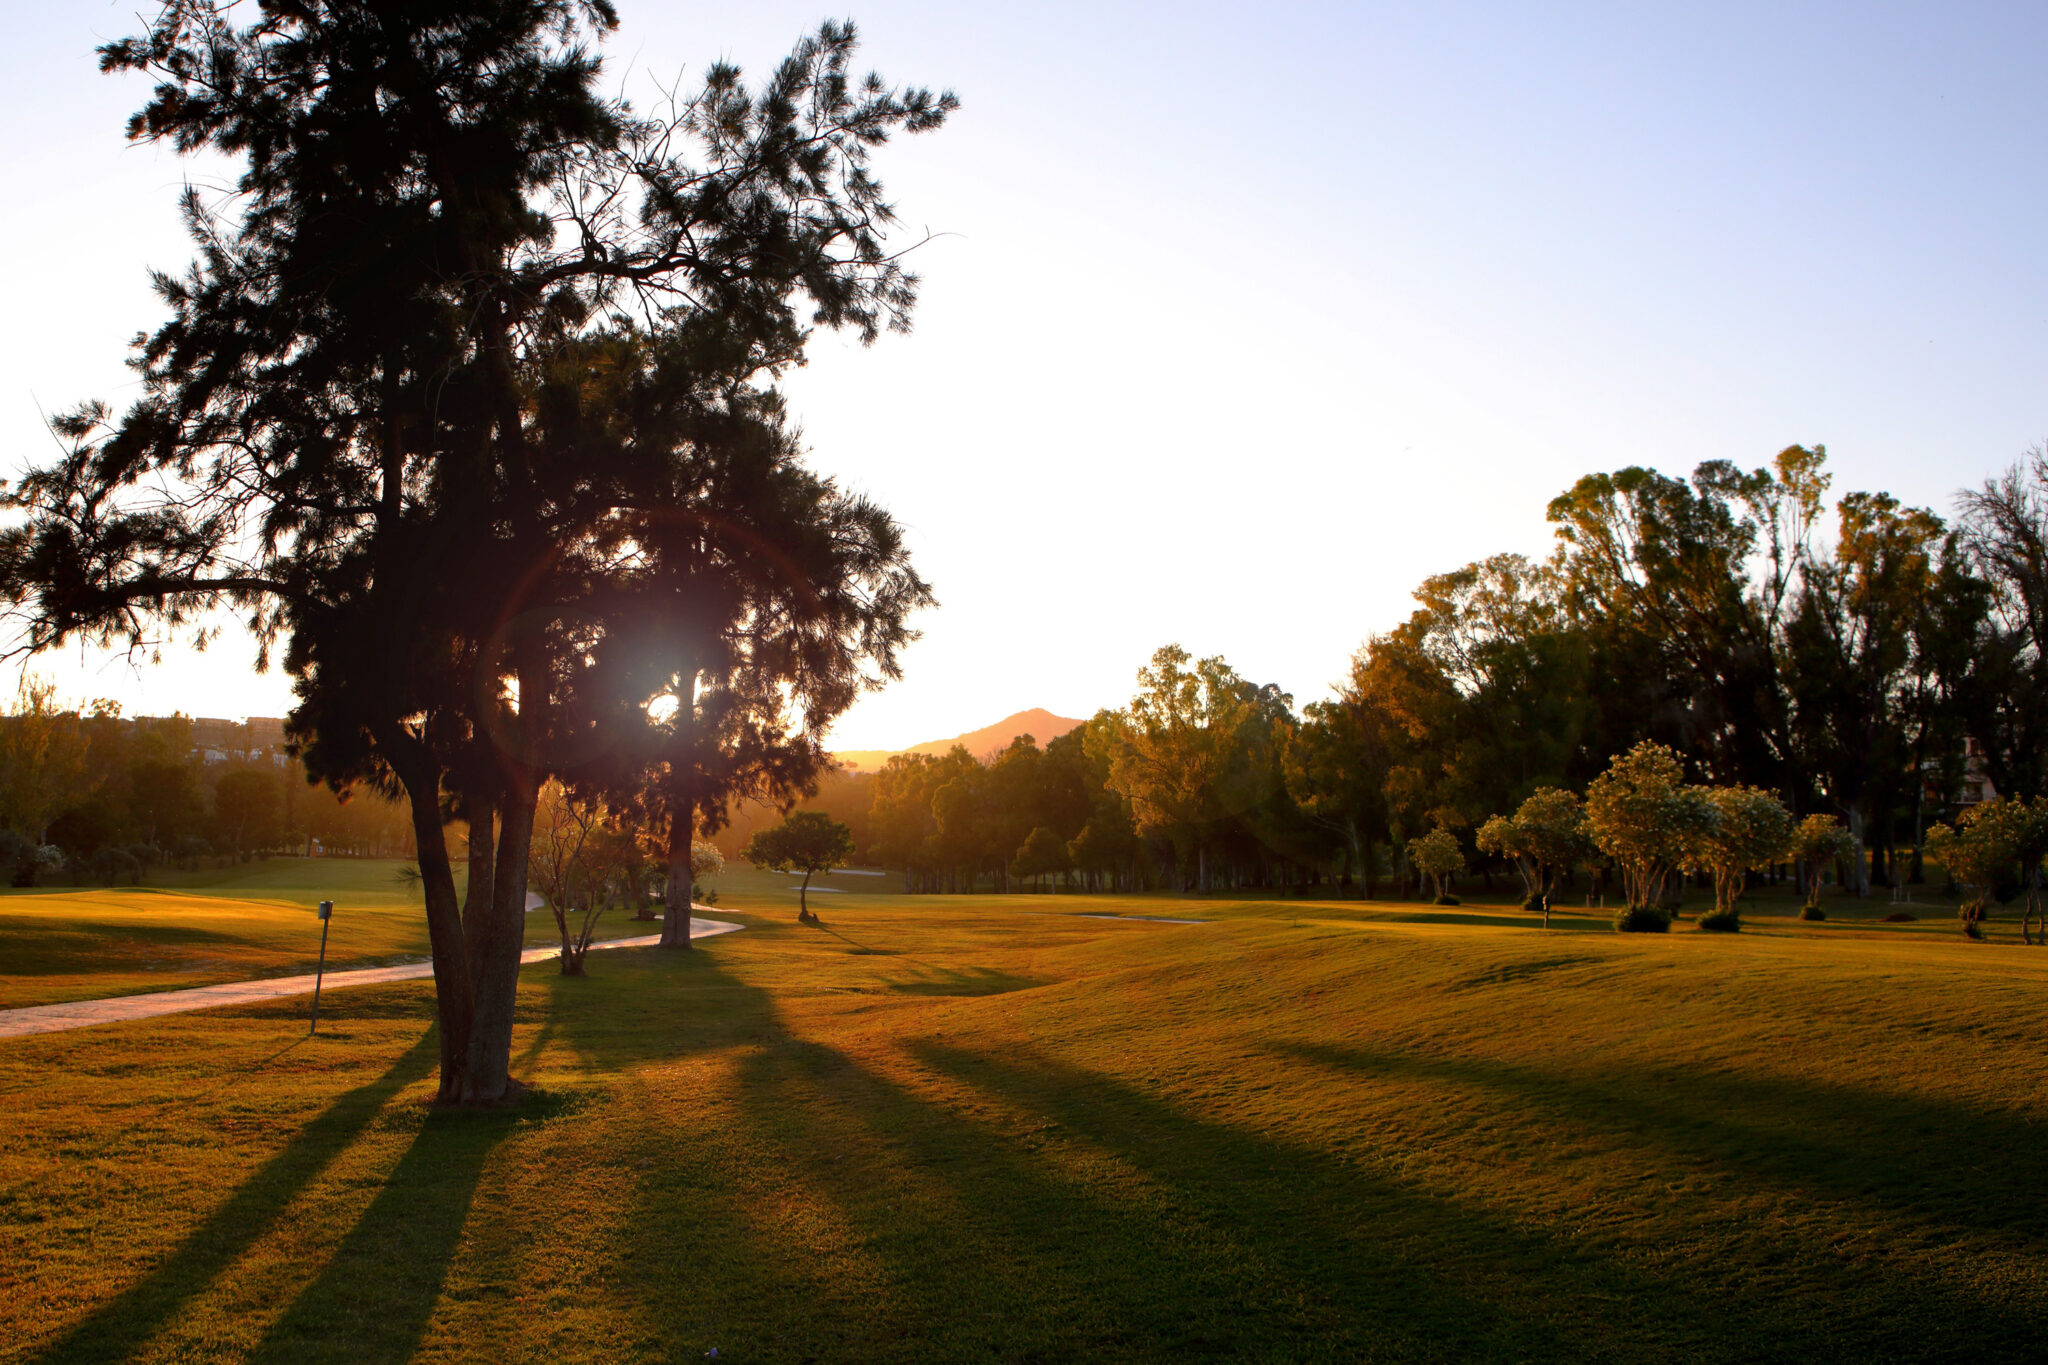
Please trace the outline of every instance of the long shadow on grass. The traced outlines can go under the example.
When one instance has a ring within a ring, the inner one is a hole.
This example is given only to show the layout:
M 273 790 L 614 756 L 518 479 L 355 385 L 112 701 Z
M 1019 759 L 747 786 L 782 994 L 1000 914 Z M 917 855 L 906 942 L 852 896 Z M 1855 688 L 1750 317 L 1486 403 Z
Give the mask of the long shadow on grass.
M 1985 1234 L 2017 1263 L 2043 1253 L 2048 1221 L 2028 1159 L 2038 1132 L 2015 1115 L 1970 1106 L 1828 1084 L 1640 1067 L 1603 1075 L 1578 1075 L 1507 1063 L 1286 1043 L 1280 1052 L 1370 1078 L 1423 1078 L 1500 1095 L 1529 1121 L 1563 1131 L 1602 1131 L 1622 1137 L 1670 1163 L 1674 1176 L 1704 1170 L 1725 1174 L 1733 1191 L 1757 1184 L 1813 1201 L 1821 1214 L 1831 1202 L 1865 1211 L 1854 1220 L 1770 1218 L 1740 1235 L 1737 1257 L 1782 1266 L 1783 1284 L 1760 1286 L 1746 1294 L 1742 1314 L 1723 1325 L 1769 1357 L 2038 1360 L 2039 1322 L 1977 1264 L 1958 1261 L 1958 1284 L 1932 1283 L 1924 1272 L 1848 1263 L 1835 1250 L 1836 1239 L 1861 1231 L 1906 1238 L 1939 1253 L 1969 1234 Z M 1700 1292 L 1731 1268 L 1702 1262 Z M 1890 1225 L 1871 1230 L 1860 1220 L 1873 1215 Z
M 1038 1059 L 1002 1062 L 935 1043 L 916 1049 L 922 1063 L 988 1096 L 940 1102 L 830 1046 L 789 1036 L 768 996 L 699 961 L 674 973 L 700 989 L 671 992 L 670 1038 L 682 1053 L 723 1042 L 740 1048 L 732 1105 L 632 1119 L 627 1143 L 670 1158 L 643 1182 L 627 1238 L 646 1325 L 678 1355 L 818 1359 L 1517 1358 L 1598 1355 L 1598 1336 L 1564 1325 L 1555 1310 L 1556 1274 L 1574 1253 L 1488 1218 L 1364 1174 L 1334 1159 L 1201 1121 L 1116 1080 Z M 1637 1304 L 1644 1286 L 1610 1266 L 1569 1268 L 1588 1297 Z M 1670 1293 L 1658 1310 L 1686 1322 L 1699 1315 Z M 991 1109 L 1040 1115 L 1036 1125 L 986 1117 Z M 595 1043 L 601 1056 L 621 1041 L 608 1030 Z M 1608 1326 L 1625 1330 L 1632 1308 L 1621 1307 Z
M 522 1122 L 547 1117 L 552 1106 L 546 1097 L 535 1097 L 514 1113 L 429 1113 L 407 1152 L 385 1178 L 380 1192 L 335 1250 L 317 1279 L 302 1291 L 249 1358 L 254 1361 L 401 1362 L 413 1357 L 425 1332 L 460 1241 L 475 1191 L 490 1151 Z
M 139 1345 L 210 1284 L 276 1223 L 289 1204 L 373 1122 L 389 1101 L 407 1085 L 431 1073 L 438 1058 L 431 1028 L 378 1079 L 341 1095 L 241 1185 L 224 1204 L 189 1234 L 181 1246 L 144 1278 L 94 1311 L 33 1358 L 50 1364 L 128 1360 Z
M 2048 1207 L 2041 1203 L 2039 1173 L 2032 1165 L 2041 1131 L 2016 1114 L 1929 1098 L 1890 1094 L 1822 1082 L 1647 1067 L 1584 1075 L 1504 1062 L 1286 1043 L 1278 1050 L 1310 1061 L 1368 1076 L 1421 1077 L 1499 1093 L 1576 1126 L 1643 1137 L 1653 1148 L 1726 1168 L 1818 1199 L 1846 1201 L 1954 1230 L 1997 1230 L 2038 1244 L 2048 1240 Z

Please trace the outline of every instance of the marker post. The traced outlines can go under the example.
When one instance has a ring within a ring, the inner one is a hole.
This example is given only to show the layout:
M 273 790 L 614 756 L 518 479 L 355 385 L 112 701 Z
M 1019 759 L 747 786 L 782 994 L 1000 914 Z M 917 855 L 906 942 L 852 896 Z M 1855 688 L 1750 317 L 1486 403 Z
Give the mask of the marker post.
M 321 982 L 324 975 L 324 957 L 333 908 L 333 903 L 330 899 L 319 902 L 317 913 L 322 923 L 322 933 L 319 962 L 316 972 L 316 986 L 313 995 L 310 1034 L 317 1033 L 318 1010 Z

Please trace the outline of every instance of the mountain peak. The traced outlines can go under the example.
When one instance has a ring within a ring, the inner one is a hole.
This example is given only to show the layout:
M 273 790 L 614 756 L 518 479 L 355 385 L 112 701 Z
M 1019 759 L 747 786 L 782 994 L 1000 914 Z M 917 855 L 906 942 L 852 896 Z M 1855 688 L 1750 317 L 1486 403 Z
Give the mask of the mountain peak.
M 1040 747 L 1086 723 L 1082 720 L 1058 716 L 1043 708 L 1033 708 L 1012 715 L 989 726 L 947 739 L 928 741 L 895 751 L 839 751 L 833 756 L 848 768 L 864 771 L 879 769 L 893 753 L 942 755 L 958 744 L 977 758 L 984 758 L 1006 747 L 1020 735 L 1030 735 Z

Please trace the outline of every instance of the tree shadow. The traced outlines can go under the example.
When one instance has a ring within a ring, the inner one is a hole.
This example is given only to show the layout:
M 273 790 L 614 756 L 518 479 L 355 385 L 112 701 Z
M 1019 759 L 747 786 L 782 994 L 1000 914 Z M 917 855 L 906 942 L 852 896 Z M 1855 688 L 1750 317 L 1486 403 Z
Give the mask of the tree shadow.
M 886 987 L 892 993 L 921 996 L 958 997 L 980 997 L 1030 989 L 1049 983 L 1049 978 L 1034 978 L 993 968 L 970 968 L 935 968 L 932 974 L 921 979 L 891 982 Z
M 178 1249 L 136 1283 L 96 1309 L 32 1358 L 40 1364 L 128 1360 L 136 1347 L 229 1268 L 274 1225 L 292 1201 L 374 1121 L 391 1099 L 408 1085 L 432 1073 L 438 1059 L 434 1033 L 430 1028 L 378 1079 L 339 1096 L 250 1177 L 220 1207 L 190 1232 Z
M 766 992 L 730 976 L 709 952 L 646 948 L 614 950 L 584 978 L 549 975 L 545 984 L 547 1003 L 541 1032 L 573 1050 L 590 1071 L 610 1072 L 689 1052 L 753 1042 L 781 1027 Z M 538 1036 L 525 1052 L 527 1066 L 538 1060 L 545 1044 Z
M 385 1177 L 379 1193 L 335 1249 L 317 1278 L 302 1290 L 248 1358 L 255 1362 L 400 1362 L 412 1358 L 424 1336 L 459 1245 L 475 1192 L 490 1152 L 522 1123 L 544 1119 L 562 1107 L 559 1099 L 532 1094 L 519 1108 L 500 1112 L 430 1111 L 405 1154 Z
M 649 1278 L 638 1297 L 649 1327 L 675 1353 L 802 1359 L 1510 1359 L 1601 1355 L 1602 1332 L 1584 1333 L 1556 1312 L 1557 1275 L 1564 1275 L 1587 1303 L 1639 1301 L 1645 1284 L 1624 1269 L 1457 1205 L 1373 1177 L 1335 1158 L 1207 1122 L 1104 1076 L 1038 1058 L 1001 1061 L 931 1041 L 912 1048 L 917 1060 L 967 1093 L 940 1100 L 832 1047 L 786 1035 L 765 992 L 747 998 L 757 1042 L 739 1061 L 733 1109 L 719 1108 L 720 1141 L 700 1144 L 695 1168 L 670 1168 L 643 1180 L 628 1241 Z M 1636 1321 L 1626 1311 L 1605 1324 L 1608 1350 Z M 665 1140 L 652 1114 L 634 1142 Z
M 1690 1069 L 1642 1067 L 1579 1074 L 1507 1062 L 1294 1043 L 1276 1045 L 1284 1054 L 1357 1074 L 1380 1077 L 1417 1077 L 1502 1093 L 1522 1108 L 1535 1108 L 1563 1122 L 1641 1137 L 1650 1145 L 1817 1198 L 1839 1200 L 1957 1231 L 2001 1230 L 2038 1244 L 2048 1243 L 2048 1212 L 2031 1159 L 2040 1131 L 2019 1114 L 1930 1098 L 1892 1094 L 1805 1078 L 1779 1079 Z

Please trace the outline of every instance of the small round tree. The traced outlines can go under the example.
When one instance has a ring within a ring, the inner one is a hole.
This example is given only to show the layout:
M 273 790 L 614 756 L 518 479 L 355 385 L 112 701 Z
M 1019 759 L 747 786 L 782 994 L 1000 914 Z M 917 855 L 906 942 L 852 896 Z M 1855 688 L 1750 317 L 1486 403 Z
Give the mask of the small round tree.
M 1457 903 L 1448 892 L 1449 878 L 1465 868 L 1464 856 L 1455 836 L 1440 826 L 1409 843 L 1408 848 L 1410 859 L 1417 869 L 1430 878 L 1436 892 L 1435 902 L 1440 905 Z
M 1735 903 L 1744 890 L 1747 872 L 1767 866 L 1782 856 L 1794 831 L 1790 814 L 1774 794 L 1750 787 L 1716 787 L 1697 790 L 1714 808 L 1716 819 L 1696 832 L 1693 863 L 1711 873 L 1714 882 L 1715 908 L 1699 920 L 1699 928 L 1732 931 L 1741 928 Z
M 1670 878 L 1687 865 L 1699 837 L 1718 817 L 1713 805 L 1697 789 L 1686 787 L 1678 758 L 1668 747 L 1646 740 L 1614 759 L 1609 769 L 1590 783 L 1585 803 L 1588 829 L 1596 847 L 1621 869 L 1627 904 L 1616 921 L 1618 927 L 1629 929 L 1668 927 L 1668 921 L 1657 907 Z
M 1997 798 L 1964 811 L 1954 828 L 1938 823 L 1927 833 L 1926 852 L 1944 865 L 1950 877 L 1965 887 L 1966 897 L 1959 912 L 1967 935 L 1979 938 L 1990 898 L 2000 882 L 2017 873 L 2026 898 L 2021 923 L 2023 941 L 2033 942 L 2033 919 L 2041 907 L 2043 858 L 2048 856 L 2048 798 L 2037 798 L 2032 802 Z M 2044 922 L 2041 937 L 2048 942 L 2048 922 Z
M 1853 856 L 1856 848 L 1853 837 L 1832 815 L 1817 814 L 1807 816 L 1791 830 L 1785 852 L 1804 868 L 1807 898 L 1801 918 L 1817 920 L 1825 917 L 1820 904 L 1820 886 L 1823 870 L 1830 863 Z
M 1545 927 L 1549 927 L 1550 895 L 1560 877 L 1576 863 L 1586 860 L 1594 850 L 1586 831 L 1585 813 L 1575 793 L 1557 788 L 1541 788 L 1524 801 L 1512 817 L 1495 816 L 1478 830 L 1474 841 L 1481 851 L 1511 858 L 1528 892 L 1523 906 L 1543 912 Z
M 850 859 L 855 851 L 850 828 L 819 811 L 799 811 L 787 817 L 781 825 L 755 834 L 741 854 L 751 864 L 770 871 L 802 873 L 799 922 L 817 922 L 807 907 L 808 885 L 813 876 Z

